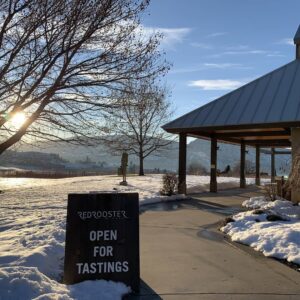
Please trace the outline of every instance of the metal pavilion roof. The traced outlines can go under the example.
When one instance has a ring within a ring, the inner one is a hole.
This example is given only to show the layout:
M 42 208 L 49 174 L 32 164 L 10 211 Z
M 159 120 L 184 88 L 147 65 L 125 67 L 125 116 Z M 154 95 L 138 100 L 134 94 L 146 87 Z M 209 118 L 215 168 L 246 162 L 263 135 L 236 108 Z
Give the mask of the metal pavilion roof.
M 299 26 L 294 38 L 294 42 L 295 44 L 300 43 L 300 26 Z
M 192 136 L 206 138 L 210 138 L 214 137 L 223 141 L 238 144 L 242 142 L 249 145 L 264 145 L 269 147 L 280 146 L 285 147 L 290 146 L 291 127 L 300 127 L 300 25 L 294 37 L 294 42 L 296 46 L 296 59 L 289 63 L 243 86 L 195 110 L 164 125 L 162 128 L 171 133 L 185 133 Z
M 284 126 L 291 123 L 300 125 L 300 60 L 297 59 L 227 94 L 185 115 L 163 126 L 166 131 L 177 133 L 191 130 L 192 129 L 207 130 L 231 128 L 240 128 L 273 127 Z
M 300 25 L 294 39 L 296 46 L 296 59 L 289 63 L 241 87 L 163 126 L 166 131 L 179 134 L 179 166 L 178 170 L 179 178 L 178 189 L 180 193 L 186 193 L 186 181 L 187 135 L 211 140 L 211 169 L 210 192 L 217 192 L 217 141 L 222 141 L 241 145 L 240 174 L 240 188 L 246 187 L 245 169 L 246 146 L 256 146 L 256 184 L 259 184 L 260 168 L 260 163 L 259 155 L 261 148 L 269 147 L 273 148 L 271 153 L 272 177 L 275 177 L 275 154 L 285 154 L 289 151 L 276 152 L 274 148 L 281 147 L 291 147 L 291 141 L 297 141 L 298 133 L 293 127 L 300 127 Z

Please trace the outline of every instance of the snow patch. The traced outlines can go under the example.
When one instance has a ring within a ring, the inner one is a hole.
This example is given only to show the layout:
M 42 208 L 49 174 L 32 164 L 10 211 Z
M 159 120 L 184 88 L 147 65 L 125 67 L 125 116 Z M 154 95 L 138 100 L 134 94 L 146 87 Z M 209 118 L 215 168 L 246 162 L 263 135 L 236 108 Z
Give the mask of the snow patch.
M 122 284 L 104 281 L 88 281 L 70 286 L 58 283 L 62 280 L 63 269 L 65 238 L 65 224 L 67 209 L 67 194 L 72 193 L 87 193 L 94 191 L 135 192 L 139 193 L 140 206 L 153 203 L 186 199 L 185 195 L 162 196 L 159 192 L 162 186 L 162 175 L 154 175 L 144 176 L 131 176 L 127 178 L 128 186 L 119 186 L 120 176 L 101 176 L 58 179 L 10 178 L 0 178 L 0 190 L 4 191 L 0 196 L 0 231 L 1 235 L 0 246 L 0 299 L 121 299 L 122 295 L 128 292 L 128 287 Z M 203 191 L 209 187 L 209 176 L 187 176 L 187 186 L 197 192 Z M 239 185 L 239 178 L 223 177 L 218 177 L 221 188 L 223 184 Z M 255 182 L 252 178 L 248 183 Z
M 259 196 L 257 197 L 253 197 L 248 200 L 245 200 L 242 204 L 243 207 L 249 208 L 256 209 L 260 207 L 265 203 L 267 202 L 267 200 L 265 196 Z
M 232 240 L 253 247 L 255 250 L 260 251 L 266 256 L 274 257 L 279 259 L 283 259 L 300 265 L 300 206 L 298 205 L 294 206 L 292 202 L 283 200 L 267 201 L 265 197 L 255 197 L 243 202 L 243 206 L 252 209 L 248 211 L 239 213 L 233 216 L 234 221 L 221 228 L 222 231 L 230 236 Z M 267 217 L 271 215 L 279 216 L 287 221 L 268 221 Z
M 31 267 L 5 267 L 0 269 L 0 299 L 21 299 L 50 300 L 56 299 L 60 300 L 83 299 L 81 300 L 96 299 L 111 300 L 120 299 L 131 290 L 122 283 L 117 283 L 109 281 L 100 280 L 94 281 L 87 281 L 72 285 L 64 285 L 52 280 L 40 272 L 37 268 Z

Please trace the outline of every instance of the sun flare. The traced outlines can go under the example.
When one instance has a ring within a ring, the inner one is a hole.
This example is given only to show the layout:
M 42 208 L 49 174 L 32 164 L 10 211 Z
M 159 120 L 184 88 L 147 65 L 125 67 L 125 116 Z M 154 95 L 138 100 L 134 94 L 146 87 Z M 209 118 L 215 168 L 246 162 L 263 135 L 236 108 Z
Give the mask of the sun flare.
M 15 114 L 14 115 L 11 119 L 10 121 L 13 126 L 17 127 L 21 127 L 24 123 L 26 119 L 26 117 L 24 113 L 23 112 L 19 112 Z

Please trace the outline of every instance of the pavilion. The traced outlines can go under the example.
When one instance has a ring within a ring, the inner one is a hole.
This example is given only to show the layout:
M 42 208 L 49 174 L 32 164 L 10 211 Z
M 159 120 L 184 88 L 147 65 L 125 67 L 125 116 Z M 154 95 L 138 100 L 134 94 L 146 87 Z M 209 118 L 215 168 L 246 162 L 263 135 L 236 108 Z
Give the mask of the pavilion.
M 289 63 L 241 87 L 164 125 L 163 129 L 170 133 L 179 134 L 179 152 L 178 189 L 179 193 L 186 193 L 186 150 L 187 136 L 211 140 L 210 187 L 210 192 L 217 192 L 217 141 L 240 145 L 240 188 L 246 187 L 245 173 L 245 166 L 246 146 L 256 147 L 256 184 L 260 184 L 260 148 L 292 148 L 292 158 L 300 153 L 300 25 L 294 39 L 296 47 L 296 59 Z M 300 202 L 300 192 L 292 191 L 292 200 Z

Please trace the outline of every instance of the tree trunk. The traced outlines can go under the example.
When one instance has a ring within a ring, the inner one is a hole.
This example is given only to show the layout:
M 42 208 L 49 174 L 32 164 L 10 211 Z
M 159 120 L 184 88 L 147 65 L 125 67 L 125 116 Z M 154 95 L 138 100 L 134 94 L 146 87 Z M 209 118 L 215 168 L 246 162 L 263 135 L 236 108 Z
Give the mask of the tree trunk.
M 139 167 L 139 176 L 144 176 L 144 159 L 142 155 L 140 153 L 139 160 L 140 160 Z
M 293 158 L 291 171 L 287 180 L 283 187 L 283 197 L 288 200 L 292 200 L 295 203 L 299 202 L 296 196 L 300 194 L 300 155 L 295 155 Z

